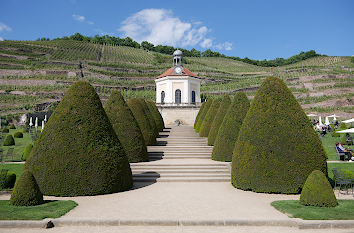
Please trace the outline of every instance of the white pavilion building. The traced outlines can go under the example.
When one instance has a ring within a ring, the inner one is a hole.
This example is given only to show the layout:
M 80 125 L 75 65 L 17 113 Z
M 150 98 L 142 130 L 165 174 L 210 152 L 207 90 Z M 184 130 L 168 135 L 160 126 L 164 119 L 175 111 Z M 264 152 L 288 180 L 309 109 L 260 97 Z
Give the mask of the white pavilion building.
M 164 106 L 170 106 L 181 105 L 185 106 L 196 105 L 201 102 L 200 93 L 200 87 L 201 79 L 195 74 L 183 66 L 183 56 L 182 51 L 176 50 L 173 54 L 173 66 L 155 79 L 156 87 L 156 104 Z

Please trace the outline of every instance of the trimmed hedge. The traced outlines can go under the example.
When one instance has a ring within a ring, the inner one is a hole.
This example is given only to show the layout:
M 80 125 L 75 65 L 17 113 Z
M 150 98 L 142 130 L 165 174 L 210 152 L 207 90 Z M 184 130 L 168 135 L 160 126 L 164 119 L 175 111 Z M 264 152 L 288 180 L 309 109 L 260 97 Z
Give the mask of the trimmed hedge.
M 2 131 L 2 133 L 9 133 L 9 129 L 7 128 L 3 128 Z
M 21 132 L 15 132 L 14 135 L 15 138 L 23 138 L 23 133 Z
M 200 129 L 199 136 L 202 137 L 208 137 L 209 132 L 214 119 L 216 114 L 217 114 L 220 104 L 220 103 L 219 99 L 215 99 L 212 104 L 204 118 L 202 125 Z
M 1 188 L 5 189 L 12 188 L 14 187 L 16 180 L 16 174 L 11 171 L 8 171 L 6 175 L 4 183 L 2 183 Z
M 284 193 L 288 194 L 300 192 L 309 174 L 314 170 L 320 170 L 327 175 L 327 157 L 320 141 L 305 113 L 291 92 L 286 85 L 281 79 L 274 77 L 268 77 L 262 84 L 257 92 L 248 112 L 247 113 L 240 130 L 238 139 L 235 145 L 232 161 L 232 184 L 236 187 L 245 190 L 251 190 L 256 192 L 277 193 Z
M 149 161 L 147 150 L 143 136 L 136 120 L 133 114 L 119 91 L 113 90 L 105 106 L 105 110 L 116 133 L 125 151 L 128 158 L 129 162 L 144 162 Z
M 11 124 L 9 128 L 12 129 L 16 129 L 15 125 L 13 124 Z
M 196 129 L 196 126 L 202 112 L 203 112 L 206 105 L 206 102 L 203 102 L 202 105 L 199 110 L 195 120 L 194 123 L 194 129 Z
M 338 203 L 333 190 L 327 178 L 322 172 L 318 170 L 314 170 L 308 177 L 303 187 L 300 197 L 300 203 L 307 206 L 330 207 L 334 207 L 338 205 Z
M 26 170 L 21 174 L 21 175 L 16 183 L 12 193 L 11 195 L 10 202 L 11 205 L 20 206 L 30 206 L 39 205 L 44 203 L 43 198 L 43 194 L 42 194 L 38 185 L 34 177 L 30 171 Z
M 35 143 L 33 148 L 26 162 L 25 166 L 34 176 L 43 194 L 55 196 L 73 196 L 94 195 L 118 192 L 130 189 L 133 185 L 132 174 L 128 160 L 123 148 L 105 112 L 99 97 L 92 86 L 88 82 L 78 81 L 71 86 L 49 119 L 44 129 Z
M 159 131 L 157 127 L 156 123 L 150 110 L 147 103 L 146 102 L 143 98 L 138 98 L 138 102 L 139 100 L 141 104 L 143 107 L 143 112 L 144 110 L 147 116 L 147 119 L 152 127 L 155 139 L 159 134 Z
M 156 106 L 155 102 L 151 101 L 146 101 L 146 102 L 153 117 L 155 121 L 157 128 L 160 133 L 161 130 L 162 132 L 165 127 L 163 119 L 157 107 Z
M 242 125 L 244 119 L 249 109 L 250 103 L 245 93 L 243 92 L 239 92 L 234 95 L 233 101 L 230 107 L 226 113 L 222 123 L 219 129 L 214 145 L 212 153 L 212 159 L 218 161 L 225 161 L 229 162 L 232 161 L 232 157 L 234 148 L 239 134 L 239 131 Z
M 156 145 L 156 139 L 155 134 L 148 118 L 149 117 L 145 111 L 144 108 L 139 100 L 135 98 L 134 98 L 127 100 L 127 103 L 133 114 L 140 128 L 144 138 L 146 145 Z
M 15 141 L 12 135 L 10 134 L 8 135 L 7 135 L 3 143 L 3 146 L 11 146 L 15 145 Z
M 27 144 L 25 148 L 24 149 L 23 153 L 21 157 L 21 160 L 26 161 L 30 154 L 32 150 L 33 146 L 32 144 Z
M 196 130 L 196 132 L 200 132 L 200 129 L 204 120 L 205 117 L 209 109 L 213 102 L 212 98 L 211 100 L 210 98 L 205 104 L 205 106 L 203 110 L 200 114 L 200 116 L 198 120 L 198 122 L 196 122 L 195 132 Z
M 226 95 L 223 98 L 219 108 L 214 119 L 209 132 L 208 137 L 208 144 L 209 146 L 213 146 L 220 127 L 222 123 L 226 113 L 229 108 L 231 104 L 230 96 Z

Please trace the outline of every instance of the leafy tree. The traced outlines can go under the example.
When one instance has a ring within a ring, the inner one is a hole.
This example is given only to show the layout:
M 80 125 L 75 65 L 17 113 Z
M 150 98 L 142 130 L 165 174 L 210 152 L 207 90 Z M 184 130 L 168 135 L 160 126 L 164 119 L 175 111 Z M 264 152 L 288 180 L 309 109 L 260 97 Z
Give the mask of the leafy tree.
M 154 45 L 153 44 L 146 41 L 142 41 L 144 42 L 141 42 L 141 47 L 148 50 L 153 51 L 154 49 Z

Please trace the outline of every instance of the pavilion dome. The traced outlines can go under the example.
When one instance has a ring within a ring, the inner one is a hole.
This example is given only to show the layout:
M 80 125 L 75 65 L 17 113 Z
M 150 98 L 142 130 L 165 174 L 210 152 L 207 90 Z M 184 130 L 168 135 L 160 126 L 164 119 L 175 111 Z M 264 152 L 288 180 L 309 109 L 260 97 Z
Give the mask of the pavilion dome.
M 173 54 L 173 56 L 182 56 L 183 54 L 181 50 L 176 50 Z

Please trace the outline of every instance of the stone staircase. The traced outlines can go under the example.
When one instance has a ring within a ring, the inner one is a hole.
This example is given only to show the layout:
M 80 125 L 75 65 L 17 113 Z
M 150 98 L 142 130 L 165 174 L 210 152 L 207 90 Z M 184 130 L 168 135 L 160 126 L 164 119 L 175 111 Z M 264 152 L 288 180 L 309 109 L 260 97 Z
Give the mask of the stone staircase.
M 230 182 L 230 168 L 228 163 L 214 161 L 210 159 L 212 150 L 212 146 L 207 146 L 207 138 L 200 138 L 194 130 L 192 126 L 173 126 L 161 132 L 156 146 L 149 146 L 148 149 L 150 160 L 150 162 L 140 163 L 132 163 L 131 167 L 133 174 L 133 178 L 134 182 Z

